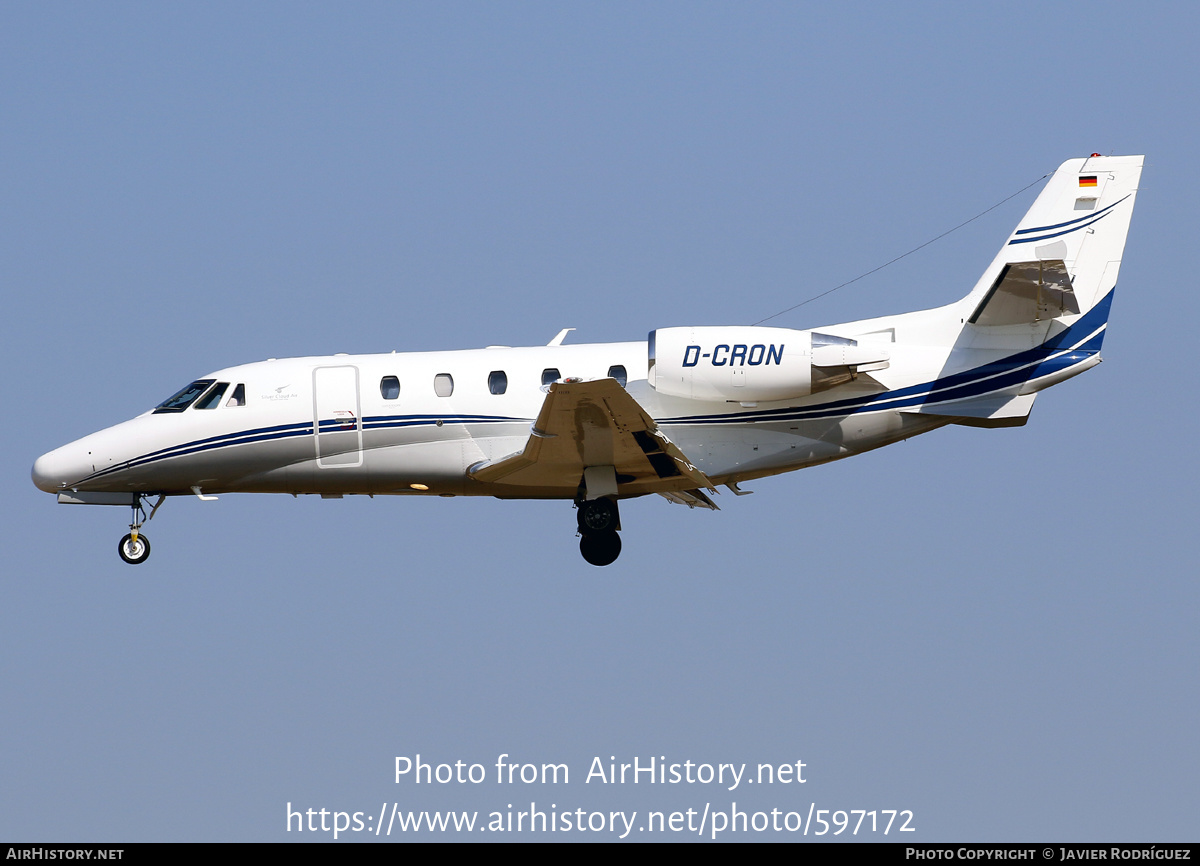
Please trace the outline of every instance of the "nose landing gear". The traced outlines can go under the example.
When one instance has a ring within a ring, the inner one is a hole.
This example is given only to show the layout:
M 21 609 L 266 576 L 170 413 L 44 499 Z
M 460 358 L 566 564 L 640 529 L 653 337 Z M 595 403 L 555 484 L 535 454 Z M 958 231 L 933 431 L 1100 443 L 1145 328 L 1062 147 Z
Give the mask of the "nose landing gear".
M 151 520 L 165 499 L 165 495 L 160 495 L 148 517 L 144 513 L 141 494 L 135 494 L 132 506 L 132 518 L 130 526 L 131 531 L 122 538 L 118 546 L 118 553 L 124 562 L 135 565 L 144 562 L 150 555 L 150 544 L 147 537 L 140 533 L 140 529 L 143 523 Z
M 596 499 L 578 502 L 577 521 L 580 534 L 580 551 L 585 561 L 596 566 L 606 566 L 615 561 L 621 552 L 622 544 L 617 531 L 619 527 L 619 513 L 616 500 L 604 497 Z

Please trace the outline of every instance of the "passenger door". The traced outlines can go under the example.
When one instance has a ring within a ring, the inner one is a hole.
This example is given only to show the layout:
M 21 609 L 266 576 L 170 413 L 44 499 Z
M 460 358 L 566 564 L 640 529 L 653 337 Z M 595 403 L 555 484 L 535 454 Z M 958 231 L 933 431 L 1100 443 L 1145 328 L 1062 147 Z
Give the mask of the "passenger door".
M 333 468 L 358 466 L 362 464 L 362 431 L 359 398 L 359 378 L 357 366 L 341 366 L 319 367 L 314 370 L 314 404 L 317 468 Z

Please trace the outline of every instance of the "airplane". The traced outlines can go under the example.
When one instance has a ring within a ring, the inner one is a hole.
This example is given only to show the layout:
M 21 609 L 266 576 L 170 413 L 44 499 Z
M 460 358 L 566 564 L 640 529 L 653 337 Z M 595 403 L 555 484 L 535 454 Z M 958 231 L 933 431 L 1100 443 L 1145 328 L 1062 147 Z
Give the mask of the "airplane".
M 1092 155 L 1063 162 L 968 295 L 940 308 L 800 330 L 758 326 L 658 327 L 642 342 L 566 344 L 567 328 L 545 346 L 273 359 L 221 369 L 194 380 L 150 411 L 39 456 L 32 468 L 33 483 L 62 503 L 129 506 L 133 518 L 117 549 L 125 563 L 144 563 L 151 547 L 142 529 L 168 497 L 193 495 L 205 501 L 234 492 L 312 494 L 334 499 L 349 495 L 481 496 L 567 500 L 575 504 L 581 556 L 591 565 L 608 566 L 621 552 L 619 501 L 655 493 L 674 503 L 714 510 L 718 485 L 742 496 L 745 482 L 847 457 L 953 424 L 990 428 L 1024 425 L 1039 392 L 1098 364 L 1144 157 Z

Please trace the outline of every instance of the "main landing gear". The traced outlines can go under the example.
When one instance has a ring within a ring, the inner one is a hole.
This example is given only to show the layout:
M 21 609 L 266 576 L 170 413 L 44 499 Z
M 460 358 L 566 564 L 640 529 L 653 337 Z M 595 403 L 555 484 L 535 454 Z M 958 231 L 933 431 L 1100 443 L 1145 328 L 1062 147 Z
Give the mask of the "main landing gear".
M 604 497 L 598 499 L 579 501 L 577 515 L 578 527 L 580 535 L 580 551 L 585 561 L 596 566 L 607 566 L 617 559 L 621 551 L 622 544 L 617 532 L 619 528 L 619 513 L 616 499 Z
M 141 525 L 152 518 L 165 499 L 161 494 L 147 517 L 143 508 L 141 494 L 135 494 L 132 506 L 132 518 L 130 526 L 131 531 L 122 538 L 118 546 L 118 552 L 122 560 L 129 564 L 140 564 L 148 558 L 150 553 L 150 545 L 147 537 L 140 532 Z

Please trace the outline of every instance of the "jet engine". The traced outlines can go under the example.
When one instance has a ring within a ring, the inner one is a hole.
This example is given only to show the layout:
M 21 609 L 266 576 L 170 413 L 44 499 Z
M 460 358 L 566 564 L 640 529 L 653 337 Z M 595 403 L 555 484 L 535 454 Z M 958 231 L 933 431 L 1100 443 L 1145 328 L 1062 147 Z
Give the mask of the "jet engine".
M 860 347 L 856 340 L 810 331 L 750 326 L 730 327 L 678 327 L 653 330 L 648 336 L 648 381 L 661 394 L 699 400 L 752 403 L 795 399 L 848 381 L 861 371 L 882 369 L 888 365 L 888 351 L 878 345 Z

